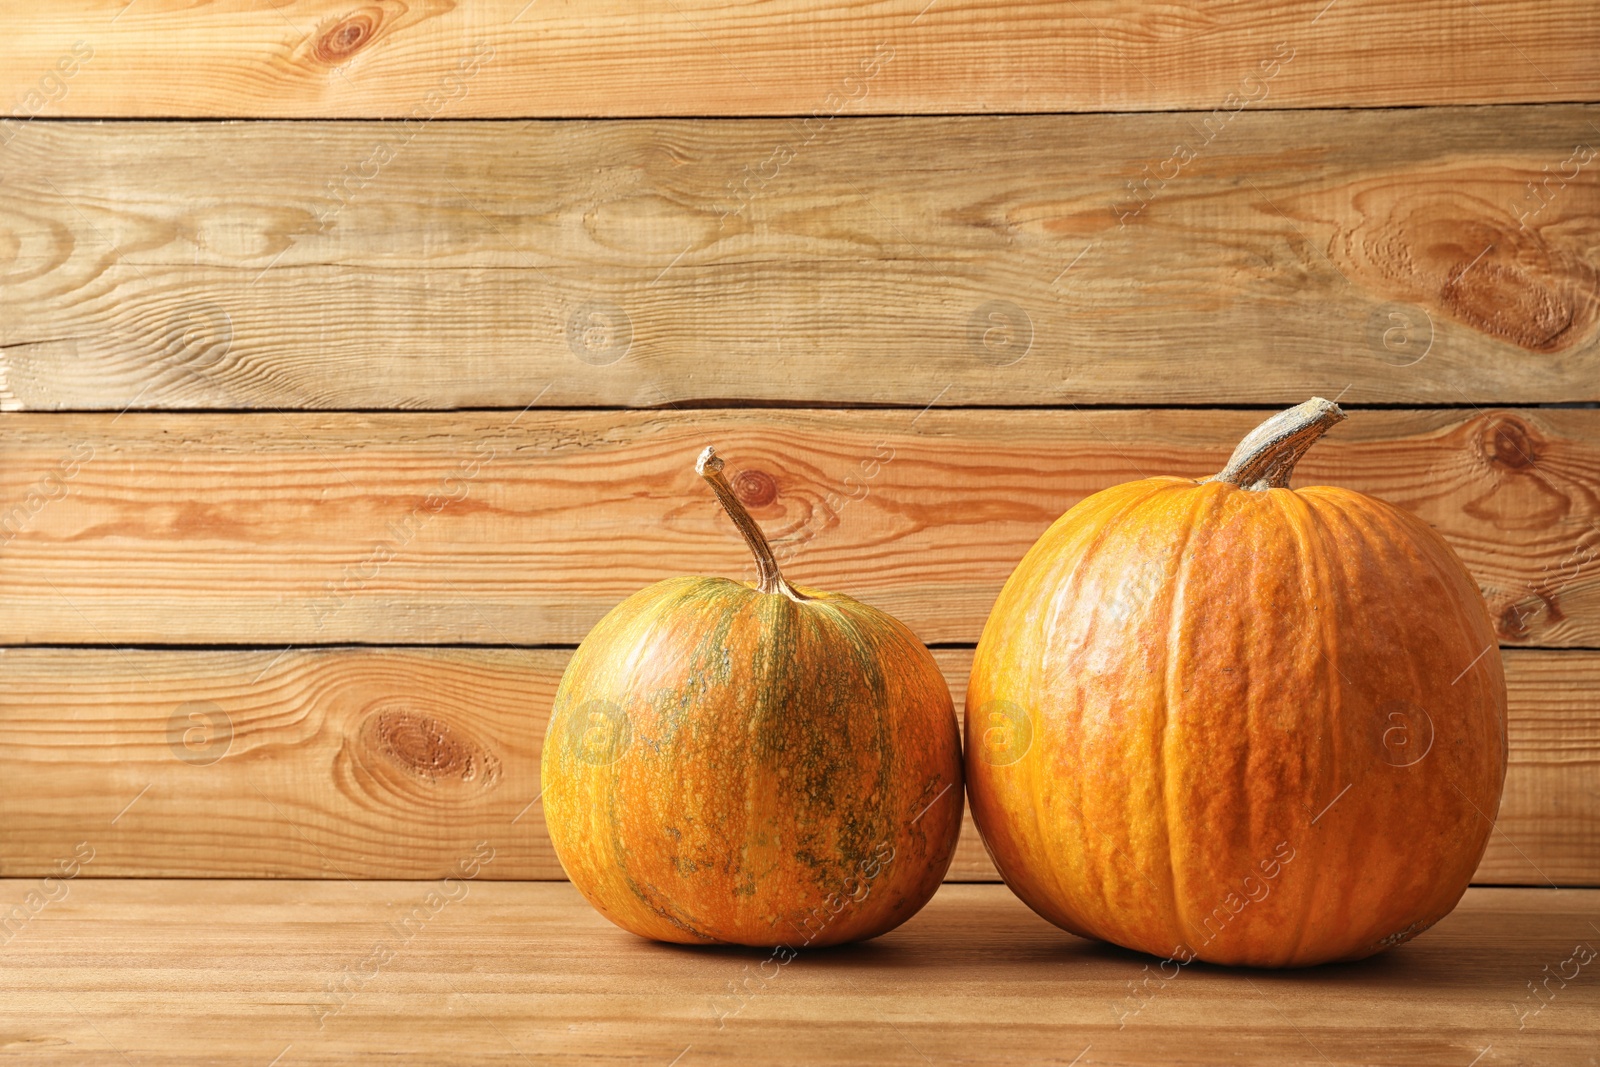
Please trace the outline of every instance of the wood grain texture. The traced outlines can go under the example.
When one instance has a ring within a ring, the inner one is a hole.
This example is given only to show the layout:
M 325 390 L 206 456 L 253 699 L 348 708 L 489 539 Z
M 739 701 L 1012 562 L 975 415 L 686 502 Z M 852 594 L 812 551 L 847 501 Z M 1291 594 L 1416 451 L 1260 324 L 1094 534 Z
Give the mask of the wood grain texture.
M 245 652 L 11 648 L 0 654 L 0 876 L 43 876 L 84 840 L 96 849 L 85 876 L 333 878 L 442 877 L 482 839 L 493 843 L 497 857 L 486 879 L 562 878 L 547 837 L 539 795 L 539 753 L 566 650 L 341 649 Z M 1497 829 L 1475 880 L 1495 884 L 1600 885 L 1600 799 L 1590 787 L 1600 771 L 1600 653 L 1511 650 L 1506 655 L 1510 708 L 1510 764 Z M 969 815 L 949 878 L 959 881 L 996 879 Z M 960 710 L 971 660 L 970 649 L 935 652 Z
M 17 133 L 2 157 L 7 194 L 0 208 L 0 407 L 22 409 L 646 406 L 718 400 L 843 404 L 1271 403 L 1289 405 L 1316 391 L 1354 403 L 1534 403 L 1600 399 L 1600 160 L 1600 108 L 1556 107 L 1360 112 L 1243 112 L 1219 126 L 1192 114 L 843 120 L 815 130 L 791 121 L 384 125 L 380 124 L 34 123 Z
M 97 854 L 86 875 L 367 878 L 443 876 L 479 840 L 491 840 L 499 854 L 489 878 L 561 878 L 539 807 L 539 755 L 557 683 L 569 653 L 557 650 L 345 650 L 237 652 L 7 649 L 0 653 L 6 788 L 0 796 L 0 875 L 45 874 L 81 840 L 91 840 Z
M 1048 525 L 1090 491 L 1151 474 L 1214 474 L 1261 413 L 1250 411 L 743 411 L 312 414 L 10 414 L 0 446 L 0 643 L 89 644 L 576 643 L 607 609 L 641 587 L 676 574 L 753 575 L 753 561 L 693 469 L 694 456 L 714 443 L 795 581 L 856 596 L 901 618 L 927 643 L 974 643 L 1004 578 Z M 1336 484 L 1382 497 L 1436 525 L 1483 587 L 1504 643 L 1559 647 L 1600 647 L 1600 411 L 1357 411 L 1300 464 L 1296 484 Z
M 350 4 L 308 0 L 264 6 L 240 3 L 187 6 L 119 0 L 74 0 L 42 9 L 11 2 L 0 9 L 13 111 L 90 116 L 375 117 L 822 114 L 853 107 L 885 113 L 1213 109 L 1229 97 L 1257 91 L 1247 79 L 1276 48 L 1291 49 L 1295 64 L 1272 90 L 1280 106 L 1455 104 L 1594 99 L 1600 79 L 1600 21 L 1583 0 L 1480 0 L 1469 5 L 1425 0 L 1399 7 L 1328 2 L 1160 4 L 1002 0 L 960 4 L 925 0 L 789 0 L 753 5 L 721 0 L 680 0 L 660 5 L 598 0 L 578 4 L 500 0 L 461 5 L 451 2 Z M 61 90 L 44 79 L 77 44 L 91 53 Z
M 0 952 L 0 1023 L 8 1054 L 30 1064 L 340 1064 L 352 1062 L 554 1064 L 609 1062 L 688 1067 L 705 1063 L 936 1064 L 1029 1067 L 1038 1064 L 1226 1064 L 1308 1067 L 1356 1063 L 1431 1067 L 1480 1063 L 1587 1064 L 1600 1023 L 1600 985 L 1594 975 L 1596 890 L 1471 889 L 1457 910 L 1415 941 L 1360 963 L 1296 971 L 1256 972 L 1196 965 L 1158 971 L 1156 960 L 1072 937 L 1037 918 L 1003 886 L 945 886 L 924 910 L 898 930 L 865 945 L 801 952 L 780 966 L 766 952 L 657 945 L 613 928 L 566 884 L 511 884 L 459 879 L 454 883 L 109 880 L 56 883 L 69 892 L 37 913 Z M 38 883 L 4 881 L 0 901 L 22 900 Z

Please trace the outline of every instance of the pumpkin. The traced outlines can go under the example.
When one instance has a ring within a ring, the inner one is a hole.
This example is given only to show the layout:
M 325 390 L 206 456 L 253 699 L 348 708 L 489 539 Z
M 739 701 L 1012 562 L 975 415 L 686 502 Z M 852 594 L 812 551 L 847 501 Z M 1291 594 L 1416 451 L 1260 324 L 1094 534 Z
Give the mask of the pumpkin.
M 952 858 L 964 808 L 959 728 L 948 688 L 929 651 L 902 622 L 847 596 L 788 584 L 765 538 L 722 474 L 722 462 L 709 447 L 696 464 L 756 557 L 757 582 L 714 577 L 674 577 L 637 592 L 609 612 L 576 649 L 558 688 L 542 756 L 543 799 L 552 844 L 573 885 L 609 920 L 635 934 L 667 942 L 732 944 L 799 949 L 869 938 L 890 931 L 918 911 L 937 890 Z
M 1335 404 L 1317 398 L 1267 420 L 1243 440 L 1222 473 L 1210 478 L 1152 477 L 1097 492 L 1068 511 L 1032 547 L 1002 589 L 976 649 L 966 706 L 968 783 L 974 818 L 1002 878 L 1036 913 L 1070 932 L 1177 961 L 1279 967 L 1358 959 L 1413 938 L 1455 907 L 1481 858 L 1496 815 L 1506 767 L 1505 684 L 1494 631 L 1478 588 L 1446 542 L 1422 520 L 1383 501 L 1336 487 L 1289 488 L 1293 465 L 1320 435 L 1345 416 Z

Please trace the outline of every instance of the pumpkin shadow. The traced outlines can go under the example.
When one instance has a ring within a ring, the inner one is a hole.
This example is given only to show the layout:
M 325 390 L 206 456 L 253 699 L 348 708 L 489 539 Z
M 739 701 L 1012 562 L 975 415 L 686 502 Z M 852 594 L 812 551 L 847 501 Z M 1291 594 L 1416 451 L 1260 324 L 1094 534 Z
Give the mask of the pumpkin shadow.
M 973 931 L 970 923 L 963 936 L 953 935 L 935 920 L 923 924 L 920 915 L 899 928 L 869 940 L 826 946 L 788 946 L 793 953 L 785 966 L 802 965 L 809 972 L 841 971 L 854 973 L 936 971 L 978 963 L 991 964 L 999 960 L 1019 966 L 1090 959 L 1095 952 L 1108 950 L 1132 959 L 1149 959 L 1140 954 L 1078 938 L 1028 915 L 1025 929 L 1019 930 L 1015 921 L 997 921 L 991 931 Z M 727 945 L 697 945 L 645 942 L 649 949 L 667 958 L 685 961 L 715 961 L 737 967 L 748 965 L 752 968 L 778 958 L 775 949 Z
M 882 936 L 871 940 L 837 945 L 813 947 L 784 946 L 791 954 L 786 962 L 805 960 L 808 966 L 846 968 L 896 963 L 905 964 L 926 962 L 928 954 L 922 945 L 910 946 L 893 942 Z M 753 965 L 778 957 L 779 949 L 720 944 L 696 945 L 655 942 L 644 942 L 647 947 L 666 956 L 687 960 L 720 961 Z
M 956 929 L 951 929 L 949 915 L 932 906 L 893 931 L 868 941 L 831 946 L 795 947 L 784 968 L 799 964 L 807 973 L 848 975 L 929 973 L 976 964 L 993 967 L 1073 969 L 1075 977 L 1115 980 L 1119 985 L 1164 962 L 1160 957 L 1067 933 L 1018 905 L 962 911 Z M 1249 982 L 1264 992 L 1327 991 L 1339 988 L 1424 993 L 1480 986 L 1486 981 L 1517 990 L 1551 960 L 1548 946 L 1536 938 L 1500 937 L 1485 945 L 1475 921 L 1465 931 L 1424 936 L 1362 960 L 1280 969 L 1229 966 L 1198 961 L 1182 966 L 1178 980 L 1228 984 Z M 773 971 L 774 949 L 721 945 L 675 945 L 642 941 L 663 961 L 704 962 L 741 969 Z
M 1392 968 L 1401 955 L 1396 949 L 1360 961 L 1318 964 L 1291 968 L 1271 968 L 1216 964 L 1197 959 L 1180 967 L 1186 972 L 1226 975 L 1289 978 L 1312 975 L 1347 974 L 1370 979 Z M 1125 948 L 1111 943 L 1087 940 L 1078 955 L 1083 958 L 1144 965 L 1170 961 L 1138 950 Z
M 1470 963 L 1462 959 L 1458 945 L 1447 939 L 1430 943 L 1420 940 L 1355 961 L 1325 963 L 1293 968 L 1262 968 L 1216 964 L 1198 960 L 1183 966 L 1180 973 L 1215 980 L 1248 980 L 1265 991 L 1320 990 L 1349 986 L 1375 991 L 1390 989 L 1418 992 L 1482 986 L 1485 981 L 1504 981 L 1508 987 L 1520 987 L 1523 977 L 1537 973 L 1549 954 L 1541 945 L 1496 945 L 1494 954 L 1475 954 Z M 1069 955 L 1073 960 L 1109 962 L 1124 966 L 1156 968 L 1162 958 L 1103 942 L 1087 941 Z

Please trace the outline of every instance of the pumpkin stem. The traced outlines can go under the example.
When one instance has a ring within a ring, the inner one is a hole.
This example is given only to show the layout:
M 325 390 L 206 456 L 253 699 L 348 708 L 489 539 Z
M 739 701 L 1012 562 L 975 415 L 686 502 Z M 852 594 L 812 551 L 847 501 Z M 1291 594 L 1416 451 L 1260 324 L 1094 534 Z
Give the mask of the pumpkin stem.
M 1206 481 L 1218 481 L 1248 489 L 1288 488 L 1293 468 L 1303 455 L 1326 431 L 1346 417 L 1336 403 L 1314 396 L 1306 402 L 1273 416 L 1252 430 L 1238 445 L 1224 470 Z
M 696 472 L 711 485 L 720 503 L 743 537 L 754 555 L 758 570 L 757 591 L 764 593 L 780 593 L 796 601 L 810 599 L 790 586 L 782 576 L 771 548 L 760 528 L 736 496 L 732 488 L 722 474 L 724 463 L 708 445 L 697 459 Z

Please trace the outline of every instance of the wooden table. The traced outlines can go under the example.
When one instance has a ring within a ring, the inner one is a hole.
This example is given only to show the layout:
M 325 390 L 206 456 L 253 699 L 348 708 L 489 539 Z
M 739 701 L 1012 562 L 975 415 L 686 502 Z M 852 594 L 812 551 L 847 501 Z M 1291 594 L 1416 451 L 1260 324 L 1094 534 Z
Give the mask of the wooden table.
M 1600 940 L 1600 890 L 1474 888 L 1453 914 L 1419 940 L 1370 961 L 1292 972 L 1241 971 L 1194 964 L 1162 986 L 1148 958 L 1067 935 L 1034 916 L 1002 885 L 951 884 L 902 929 L 866 945 L 801 954 L 780 968 L 758 951 L 687 949 L 645 942 L 610 926 L 566 883 L 285 881 L 84 879 L 55 884 L 56 899 L 0 936 L 0 1062 L 42 1064 L 506 1063 L 605 1063 L 687 1067 L 705 1063 L 950 1064 L 1479 1064 L 1593 1064 L 1600 1050 L 1600 959 L 1580 964 Z M 0 901 L 21 902 L 37 880 L 3 880 Z M 1529 985 L 1545 979 L 1549 992 L 1536 1001 Z

